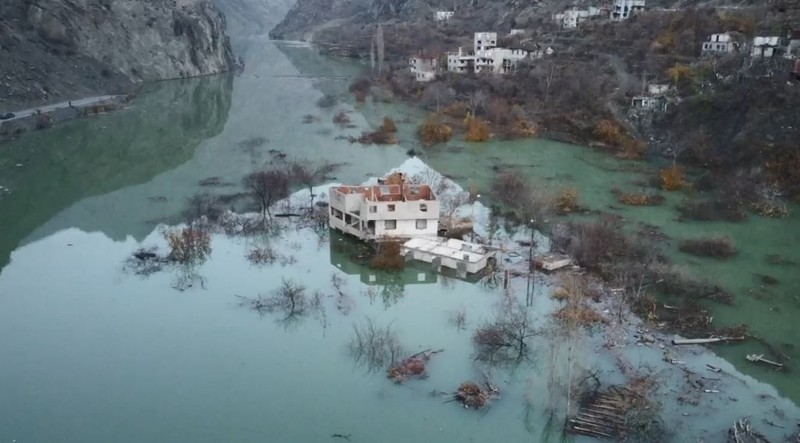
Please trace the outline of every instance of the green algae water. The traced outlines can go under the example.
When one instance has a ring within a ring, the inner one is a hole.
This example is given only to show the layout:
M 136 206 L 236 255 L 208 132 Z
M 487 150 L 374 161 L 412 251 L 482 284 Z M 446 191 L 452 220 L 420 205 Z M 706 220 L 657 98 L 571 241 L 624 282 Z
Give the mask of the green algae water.
M 188 198 L 198 193 L 236 193 L 242 176 L 272 163 L 281 152 L 294 160 L 328 160 L 342 164 L 333 181 L 355 184 L 399 166 L 409 148 L 420 149 L 412 137 L 419 112 L 397 105 L 352 106 L 345 90 L 360 66 L 321 57 L 312 48 L 270 42 L 259 36 L 239 43 L 248 65 L 242 76 L 159 83 L 142 92 L 125 111 L 68 123 L 0 146 L 0 214 L 0 442 L 86 442 L 221 441 L 328 442 L 334 434 L 348 435 L 353 442 L 556 441 L 563 423 L 549 421 L 554 406 L 547 381 L 552 373 L 561 386 L 568 371 L 591 368 L 610 384 L 623 380 L 616 372 L 616 356 L 623 355 L 640 370 L 661 364 L 661 349 L 631 345 L 615 352 L 589 331 L 576 342 L 548 337 L 553 306 L 546 280 L 538 283 L 530 313 L 540 334 L 532 341 L 530 358 L 512 367 L 487 368 L 475 363 L 471 331 L 493 318 L 504 294 L 496 285 L 444 277 L 414 265 L 399 274 L 383 275 L 353 263 L 350 240 L 305 230 L 289 230 L 272 244 L 291 261 L 256 267 L 244 258 L 257 239 L 213 236 L 210 259 L 193 269 L 168 269 L 145 278 L 128 272 L 123 264 L 138 247 L 165 246 L 160 225 L 179 223 Z M 797 262 L 799 208 L 782 221 L 754 218 L 743 224 L 678 223 L 672 207 L 682 197 L 670 194 L 666 205 L 656 208 L 618 208 L 609 189 L 628 189 L 644 175 L 647 164 L 617 160 L 577 146 L 538 140 L 474 145 L 458 142 L 425 151 L 425 162 L 464 185 L 486 189 L 496 166 L 514 165 L 554 187 L 577 186 L 584 206 L 615 212 L 632 221 L 659 225 L 672 239 L 671 258 L 735 291 L 735 307 L 710 306 L 719 324 L 749 323 L 755 332 L 775 343 L 797 343 L 798 329 L 789 321 L 797 312 L 798 273 L 796 265 L 772 266 L 764 257 L 775 254 Z M 694 407 L 665 402 L 662 406 L 667 439 L 719 441 L 733 418 L 750 414 L 768 414 L 774 408 L 784 412 L 787 426 L 800 415 L 794 404 L 800 396 L 790 374 L 777 374 L 742 362 L 752 344 L 715 348 L 736 367 L 707 355 L 699 356 L 692 369 L 701 373 L 706 362 L 751 375 L 726 386 L 724 395 L 700 397 Z M 445 349 L 430 361 L 429 378 L 396 385 L 387 380 L 384 369 L 367 367 L 348 351 L 354 328 L 368 320 L 394 329 L 409 354 L 429 348 Z M 291 279 L 322 295 L 321 308 L 289 323 L 274 313 L 262 316 L 242 305 L 241 299 L 271 293 L 283 279 Z M 741 254 L 730 261 L 699 260 L 677 252 L 677 240 L 710 232 L 733 236 Z M 502 394 L 486 411 L 465 410 L 442 395 L 467 380 L 479 380 L 487 370 Z M 400 146 L 361 146 L 342 139 L 377 125 L 383 115 L 393 115 L 400 126 Z M 661 374 L 667 390 L 683 386 L 682 370 Z M 354 128 L 339 128 L 330 120 L 338 110 L 349 111 Z M 342 103 L 328 110 L 314 105 L 324 93 L 337 95 Z M 511 294 L 524 303 L 525 279 L 514 279 Z M 333 275 L 343 279 L 344 303 L 330 289 Z M 780 283 L 763 289 L 756 274 L 771 275 Z M 463 311 L 467 327 L 454 327 L 452 317 Z M 566 363 L 562 354 L 573 347 L 579 356 Z M 768 428 L 759 430 L 777 438 L 784 430 Z M 203 186 L 211 177 L 221 186 Z M 195 283 L 187 288 L 185 272 Z

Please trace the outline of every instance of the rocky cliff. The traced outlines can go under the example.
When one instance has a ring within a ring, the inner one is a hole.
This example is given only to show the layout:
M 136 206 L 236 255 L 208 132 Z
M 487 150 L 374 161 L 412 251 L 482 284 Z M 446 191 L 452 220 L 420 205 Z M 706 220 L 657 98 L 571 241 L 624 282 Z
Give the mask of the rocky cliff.
M 116 92 L 136 82 L 213 74 L 229 70 L 233 65 L 233 57 L 226 31 L 226 19 L 209 0 L 2 0 L 0 7 L 0 110 L 65 100 L 93 94 Z

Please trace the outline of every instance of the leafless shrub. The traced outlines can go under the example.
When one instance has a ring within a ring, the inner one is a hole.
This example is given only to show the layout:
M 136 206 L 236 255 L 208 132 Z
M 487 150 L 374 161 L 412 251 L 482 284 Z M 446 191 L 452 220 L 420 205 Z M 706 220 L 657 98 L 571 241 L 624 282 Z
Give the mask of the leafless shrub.
M 158 253 L 158 247 L 151 247 L 149 248 L 141 248 L 135 251 L 125 262 L 124 269 L 136 275 L 146 277 L 157 272 L 161 271 L 168 261 Z
M 679 249 L 683 252 L 698 256 L 720 258 L 728 258 L 738 254 L 732 239 L 729 237 L 722 236 L 720 237 L 702 238 L 685 240 L 679 245 Z
M 346 111 L 339 111 L 338 113 L 334 115 L 333 119 L 333 123 L 336 124 L 341 127 L 344 127 L 351 123 L 351 121 Z
M 304 315 L 311 305 L 306 295 L 306 287 L 291 280 L 284 278 L 278 288 L 269 296 L 260 295 L 255 298 L 250 298 L 240 297 L 242 301 L 241 304 L 257 312 L 262 316 L 266 315 L 267 313 L 280 312 L 284 314 L 286 319 Z
M 528 340 L 537 334 L 533 328 L 533 322 L 526 308 L 513 301 L 505 304 L 498 316 L 495 320 L 482 326 L 476 330 L 473 336 L 473 342 L 476 352 L 476 359 L 492 364 L 513 363 L 519 363 L 528 358 L 529 350 Z
M 364 366 L 370 371 L 377 371 L 397 362 L 405 353 L 399 341 L 398 335 L 391 325 L 382 328 L 376 325 L 372 319 L 368 317 L 361 325 L 354 325 L 354 332 L 348 347 L 349 352 L 358 366 Z
M 205 217 L 209 222 L 215 222 L 219 220 L 223 212 L 219 197 L 206 193 L 192 196 L 186 200 L 186 206 L 182 213 L 182 215 L 187 222 L 190 223 L 197 221 Z
M 254 265 L 270 265 L 274 263 L 279 260 L 280 256 L 269 244 L 265 246 L 259 247 L 253 249 L 248 253 L 247 257 L 248 261 Z
M 459 309 L 451 312 L 450 313 L 448 323 L 460 331 L 466 330 L 466 324 L 467 322 L 465 309 L 463 307 Z
M 331 281 L 335 294 L 336 307 L 339 312 L 345 316 L 349 315 L 353 308 L 355 303 L 353 299 L 345 292 L 344 288 L 346 285 L 346 281 L 336 273 L 331 274 Z
M 167 256 L 167 260 L 182 264 L 191 264 L 196 265 L 204 262 L 211 253 L 211 236 L 209 232 L 202 228 L 191 225 L 187 227 L 166 230 L 163 234 L 170 247 L 170 252 Z

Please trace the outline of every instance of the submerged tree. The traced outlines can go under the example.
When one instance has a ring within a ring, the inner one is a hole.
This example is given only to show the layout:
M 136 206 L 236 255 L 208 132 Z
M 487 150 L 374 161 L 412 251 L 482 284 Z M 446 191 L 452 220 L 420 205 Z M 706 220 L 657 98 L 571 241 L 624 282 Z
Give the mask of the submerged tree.
M 286 171 L 276 170 L 267 170 L 263 171 L 258 171 L 247 175 L 243 180 L 243 185 L 259 203 L 262 216 L 271 216 L 270 208 L 276 202 L 281 199 L 286 198 L 289 194 L 290 177 Z
M 358 366 L 364 366 L 370 371 L 380 370 L 399 361 L 405 353 L 394 328 L 390 325 L 383 327 L 377 325 L 369 316 L 363 323 L 354 325 L 354 332 L 348 347 L 349 352 Z
M 527 309 L 514 300 L 508 299 L 504 303 L 496 319 L 484 325 L 476 330 L 473 336 L 473 342 L 476 352 L 476 359 L 492 364 L 513 363 L 519 363 L 528 358 L 530 350 L 528 340 L 538 333 L 533 329 L 533 321 Z
M 329 162 L 323 162 L 319 164 L 314 164 L 310 162 L 296 162 L 291 164 L 289 171 L 291 177 L 291 181 L 303 186 L 308 189 L 310 197 L 310 202 L 309 209 L 313 212 L 314 200 L 316 196 L 313 192 L 313 187 L 324 181 L 327 175 L 335 171 L 339 166 Z

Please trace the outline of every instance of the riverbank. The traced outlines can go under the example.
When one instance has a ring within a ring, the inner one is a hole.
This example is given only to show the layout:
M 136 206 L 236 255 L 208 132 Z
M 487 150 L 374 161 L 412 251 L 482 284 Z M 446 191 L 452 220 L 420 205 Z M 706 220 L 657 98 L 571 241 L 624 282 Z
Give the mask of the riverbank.
M 49 128 L 56 124 L 77 118 L 101 114 L 122 108 L 130 101 L 131 95 L 103 95 L 105 96 L 92 97 L 71 101 L 56 103 L 18 111 L 11 111 L 14 117 L 4 120 L 0 120 L 0 142 L 6 141 L 12 138 L 18 137 L 27 132 Z

